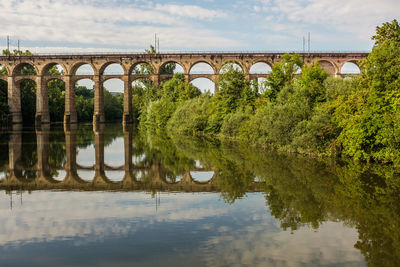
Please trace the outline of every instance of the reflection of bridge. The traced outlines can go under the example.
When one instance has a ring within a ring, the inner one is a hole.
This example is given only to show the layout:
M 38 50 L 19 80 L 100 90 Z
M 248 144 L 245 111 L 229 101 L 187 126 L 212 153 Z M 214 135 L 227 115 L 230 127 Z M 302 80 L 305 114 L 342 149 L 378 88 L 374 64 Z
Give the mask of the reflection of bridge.
M 171 173 L 158 162 L 154 162 L 148 166 L 138 166 L 141 164 L 134 164 L 132 160 L 133 153 L 132 130 L 124 130 L 124 152 L 125 165 L 116 167 L 106 166 L 104 158 L 104 125 L 98 125 L 94 131 L 95 165 L 86 167 L 80 166 L 77 162 L 77 148 L 76 139 L 77 133 L 76 126 L 67 127 L 70 129 L 64 131 L 65 135 L 66 161 L 64 165 L 60 167 L 49 165 L 49 149 L 50 147 L 48 130 L 36 130 L 37 148 L 37 163 L 32 167 L 26 167 L 21 164 L 22 144 L 22 131 L 12 131 L 9 143 L 9 162 L 8 166 L 3 166 L 0 170 L 7 173 L 6 177 L 0 181 L 0 189 L 47 190 L 102 190 L 123 191 L 146 190 L 182 191 L 195 192 L 206 192 L 219 191 L 217 182 L 218 176 L 218 171 L 194 167 L 186 171 L 180 180 L 175 182 L 174 176 L 171 182 L 167 176 Z M 204 182 L 197 181 L 191 176 L 191 171 L 203 172 L 212 171 L 214 173 L 211 179 Z M 112 181 L 107 176 L 106 171 L 111 172 L 115 171 L 122 176 L 120 181 Z M 88 179 L 80 177 L 78 171 L 85 171 L 89 170 L 94 172 L 93 176 Z M 51 173 L 55 171 L 61 171 L 65 172 L 65 177 L 61 180 L 54 179 Z M 36 177 L 32 179 L 27 179 L 23 177 L 23 172 L 30 171 L 36 172 Z M 248 191 L 260 191 L 256 188 L 261 188 L 261 184 L 255 181 Z
M 20 84 L 23 80 L 30 79 L 35 81 L 37 86 L 36 115 L 36 122 L 46 123 L 50 121 L 48 102 L 48 81 L 56 79 L 62 80 L 65 84 L 65 110 L 64 123 L 77 123 L 77 117 L 75 99 L 75 84 L 81 79 L 91 79 L 94 83 L 95 101 L 93 122 L 105 122 L 103 83 L 110 79 L 121 79 L 124 84 L 124 111 L 123 120 L 125 124 L 132 121 L 132 82 L 138 79 L 148 78 L 157 86 L 164 80 L 170 78 L 171 74 L 163 74 L 163 66 L 174 61 L 182 67 L 187 83 L 197 78 L 207 78 L 215 83 L 223 66 L 229 62 L 233 62 L 240 66 L 248 80 L 255 79 L 261 77 L 266 77 L 267 73 L 261 74 L 251 73 L 250 69 L 257 63 L 264 63 L 272 66 L 281 59 L 282 53 L 177 53 L 173 54 L 123 54 L 79 55 L 0 56 L 0 65 L 6 68 L 8 76 L 0 76 L 0 80 L 8 82 L 8 99 L 13 123 L 22 123 L 21 106 L 21 97 Z M 322 67 L 332 76 L 341 76 L 341 67 L 347 62 L 357 63 L 362 59 L 366 57 L 369 53 L 300 53 L 307 65 L 319 60 Z M 192 74 L 191 70 L 197 63 L 206 63 L 212 69 L 212 73 Z M 123 69 L 119 75 L 107 75 L 106 68 L 112 64 L 117 64 Z M 147 64 L 152 70 L 151 74 L 136 74 L 135 69 L 139 64 Z M 77 75 L 77 69 L 86 64 L 90 65 L 93 71 L 92 75 Z M 63 75 L 51 75 L 49 71 L 55 64 L 63 67 Z M 27 76 L 23 69 L 28 66 L 35 70 L 36 74 Z

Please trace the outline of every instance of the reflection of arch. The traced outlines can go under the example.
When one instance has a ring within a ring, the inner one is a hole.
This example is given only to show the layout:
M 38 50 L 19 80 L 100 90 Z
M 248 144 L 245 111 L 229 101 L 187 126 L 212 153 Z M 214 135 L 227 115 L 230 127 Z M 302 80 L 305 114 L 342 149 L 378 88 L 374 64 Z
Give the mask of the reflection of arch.
M 150 63 L 145 61 L 140 61 L 142 62 L 138 62 L 131 66 L 131 68 L 129 70 L 129 74 L 134 75 L 149 75 L 154 73 L 155 67 L 154 65 Z M 135 71 L 138 66 L 138 70 L 139 69 L 141 64 L 143 64 L 149 66 L 151 70 L 150 69 L 150 73 L 140 73 L 141 71 L 139 70 Z
M 105 177 L 106 177 L 108 182 L 111 183 L 115 183 L 122 182 L 124 180 L 125 172 L 126 171 L 120 170 L 105 170 Z
M 104 64 L 100 67 L 99 74 L 102 75 L 124 75 L 126 71 L 124 66 L 119 63 L 115 61 L 111 61 Z M 120 69 L 120 71 L 115 71 L 115 73 L 113 72 L 108 73 L 110 67 L 113 68 L 113 66 L 117 67 L 117 65 Z
M 358 64 L 360 64 L 356 61 L 348 61 L 343 64 L 340 69 L 340 74 L 360 74 L 361 70 Z
M 257 62 L 256 62 L 250 67 L 249 74 L 268 74 L 272 72 L 272 68 L 270 64 L 264 61 L 259 61 Z
M 203 184 L 207 184 L 212 180 L 215 175 L 215 172 L 213 171 L 192 171 L 191 170 L 190 175 L 195 182 L 198 183 Z
M 66 73 L 67 67 L 66 69 L 65 65 L 54 62 L 52 63 L 50 63 L 44 66 L 42 69 L 41 75 L 45 76 L 46 75 L 50 75 L 49 73 L 50 69 L 54 67 L 55 66 L 59 66 L 63 69 L 62 70 L 60 75 L 64 75 L 68 74 Z
M 334 76 L 338 72 L 336 67 L 335 64 L 330 61 L 326 60 L 320 60 L 318 62 L 321 68 L 325 70 L 329 75 Z
M 167 75 L 172 73 L 168 73 L 166 69 L 165 71 L 165 68 L 168 64 L 173 63 L 175 64 L 175 68 L 173 72 L 173 74 L 178 73 L 187 73 L 187 71 L 184 65 L 176 61 L 167 61 L 160 66 L 159 73 L 160 74 Z M 177 71 L 177 69 L 178 67 L 182 69 L 182 70 Z
M 12 76 L 27 75 L 35 75 L 39 72 L 37 68 L 33 63 L 24 62 L 15 66 L 12 73 L 14 75 Z M 20 73 L 24 70 L 24 68 L 28 70 L 29 69 L 33 70 L 36 73 L 32 74 L 24 74 Z
M 208 77 L 197 77 L 189 82 L 198 88 L 204 93 L 208 91 L 212 93 L 216 92 L 215 91 L 215 87 L 216 85 L 213 80 Z
M 71 67 L 70 74 L 73 75 L 94 75 L 96 73 L 96 69 L 95 66 L 89 63 L 85 62 L 80 62 L 75 64 Z M 77 72 L 79 69 L 80 68 L 85 65 L 86 65 L 90 66 L 92 70 L 90 74 L 77 74 Z
M 215 66 L 211 63 L 204 61 L 197 61 L 192 64 L 189 69 L 189 74 L 216 74 L 217 72 L 217 70 Z M 201 68 L 201 64 L 202 65 L 206 67 L 206 66 L 210 68 L 208 71 L 204 71 L 198 70 L 199 71 L 194 70 L 195 68 L 200 66 Z
M 245 68 L 244 67 L 239 61 L 229 60 L 224 62 L 223 62 L 219 71 L 219 75 L 220 74 L 224 73 L 225 68 L 230 65 L 233 65 L 233 68 L 237 70 L 237 67 L 239 67 L 241 72 L 244 72 Z

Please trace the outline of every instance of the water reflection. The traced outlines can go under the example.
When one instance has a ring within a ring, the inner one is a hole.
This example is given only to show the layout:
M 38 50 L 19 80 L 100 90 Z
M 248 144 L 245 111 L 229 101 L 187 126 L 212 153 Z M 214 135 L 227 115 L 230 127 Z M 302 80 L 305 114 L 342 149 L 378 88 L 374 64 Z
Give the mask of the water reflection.
M 260 150 L 248 145 L 175 135 L 142 133 L 130 128 L 123 129 L 118 125 L 104 125 L 94 129 L 88 126 L 48 129 L 17 129 L 0 135 L 0 188 L 7 193 L 0 198 L 0 222 L 0 245 L 59 241 L 73 239 L 74 245 L 85 245 L 114 238 L 122 238 L 126 244 L 130 238 L 144 242 L 138 235 L 157 233 L 159 240 L 154 236 L 151 250 L 157 249 L 153 243 L 163 242 L 188 253 L 186 263 L 190 264 L 201 258 L 201 265 L 269 264 L 286 265 L 362 265 L 364 260 L 371 266 L 400 266 L 400 179 L 397 171 L 389 167 L 317 160 L 305 157 Z M 185 245 L 176 240 L 177 233 L 192 240 Z M 94 192 L 62 192 L 49 190 L 98 191 Z M 215 192 L 211 194 L 192 194 L 192 192 Z M 147 257 L 142 263 L 149 262 Z M 178 255 L 179 262 L 184 262 Z

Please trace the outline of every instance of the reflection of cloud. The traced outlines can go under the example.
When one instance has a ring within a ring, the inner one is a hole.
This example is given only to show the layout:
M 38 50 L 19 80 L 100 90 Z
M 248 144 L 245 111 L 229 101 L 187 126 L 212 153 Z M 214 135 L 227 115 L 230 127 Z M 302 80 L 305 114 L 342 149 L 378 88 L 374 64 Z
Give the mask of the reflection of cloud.
M 115 235 L 123 235 L 129 232 L 135 232 L 139 226 L 144 227 L 160 222 L 180 222 L 198 220 L 212 216 L 219 216 L 227 212 L 226 210 L 205 205 L 195 207 L 194 203 L 201 203 L 211 198 L 216 198 L 215 194 L 184 194 L 174 195 L 162 194 L 161 204 L 156 212 L 155 201 L 147 193 L 129 193 L 49 192 L 34 192 L 28 195 L 23 195 L 23 206 L 15 202 L 13 210 L 9 209 L 8 196 L 2 196 L 0 204 L 0 246 L 9 243 L 19 243 L 43 241 L 51 241 L 57 239 L 63 239 L 71 237 L 86 237 L 90 240 L 103 240 L 106 236 Z
M 302 228 L 296 231 L 292 235 L 290 232 L 273 229 L 273 225 L 264 222 L 259 224 L 253 222 L 250 226 L 246 226 L 242 229 L 230 232 L 225 232 L 219 236 L 214 237 L 207 241 L 205 255 L 216 255 L 208 259 L 209 266 L 218 266 L 222 265 L 227 266 L 263 266 L 267 263 L 272 266 L 306 266 L 310 264 L 315 265 L 346 264 L 352 263 L 363 264 L 363 257 L 353 246 L 357 240 L 357 233 L 355 229 L 346 228 L 340 223 L 329 222 L 325 224 L 316 232 L 308 228 Z M 218 255 L 210 253 L 208 251 L 218 251 Z

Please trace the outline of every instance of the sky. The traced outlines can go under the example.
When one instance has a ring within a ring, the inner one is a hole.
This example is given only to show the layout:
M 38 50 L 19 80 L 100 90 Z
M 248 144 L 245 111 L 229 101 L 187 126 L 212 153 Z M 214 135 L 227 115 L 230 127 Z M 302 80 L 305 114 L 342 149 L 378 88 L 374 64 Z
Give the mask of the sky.
M 154 42 L 154 33 L 160 38 L 160 51 L 301 51 L 303 47 L 303 37 L 311 33 L 311 51 L 369 51 L 372 46 L 371 38 L 377 25 L 400 17 L 400 0 L 282 0 L 178 0 L 174 1 L 116 0 L 0 0 L 2 30 L 0 32 L 0 48 L 6 48 L 6 35 L 10 36 L 12 49 L 16 47 L 19 38 L 22 49 L 28 49 L 35 53 L 41 53 L 142 51 Z

